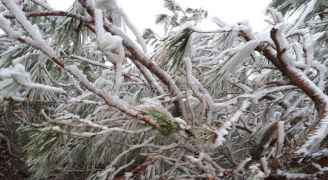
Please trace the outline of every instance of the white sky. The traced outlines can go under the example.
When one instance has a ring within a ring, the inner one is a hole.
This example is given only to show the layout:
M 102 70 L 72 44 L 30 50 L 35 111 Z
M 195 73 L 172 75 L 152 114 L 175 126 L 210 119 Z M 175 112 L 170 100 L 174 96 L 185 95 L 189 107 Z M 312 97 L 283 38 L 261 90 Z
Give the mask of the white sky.
M 249 21 L 254 30 L 258 31 L 266 27 L 264 20 L 265 18 L 264 13 L 267 6 L 270 2 L 270 0 L 175 0 L 184 7 L 201 8 L 208 10 L 209 14 L 209 18 L 217 16 L 224 21 L 230 24 L 246 20 Z M 139 29 L 141 31 L 146 28 L 150 28 L 155 29 L 155 21 L 156 15 L 165 12 L 162 0 L 117 0 L 128 15 L 131 20 Z M 52 7 L 59 10 L 65 10 L 72 4 L 73 0 L 48 0 Z

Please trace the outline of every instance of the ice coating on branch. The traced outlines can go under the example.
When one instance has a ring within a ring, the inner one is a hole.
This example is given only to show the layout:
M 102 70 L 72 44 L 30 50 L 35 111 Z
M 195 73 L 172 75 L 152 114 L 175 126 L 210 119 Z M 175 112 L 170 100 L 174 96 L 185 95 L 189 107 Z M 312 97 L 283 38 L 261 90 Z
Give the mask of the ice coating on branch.
M 118 8 L 118 6 L 116 2 L 116 0 L 95 0 L 95 7 L 99 9 L 106 10 L 111 10 L 117 8 Z
M 284 123 L 283 121 L 279 121 L 278 124 L 278 130 L 277 128 L 278 132 L 277 147 L 277 153 L 276 151 L 277 155 L 279 155 L 280 157 L 284 144 L 285 138 Z
M 120 36 L 112 35 L 104 30 L 103 25 L 103 16 L 101 10 L 96 9 L 95 12 L 96 23 L 96 27 L 97 43 L 100 49 L 102 49 L 105 53 L 109 53 L 123 47 L 122 43 L 123 41 L 123 40 Z
M 47 10 L 49 11 L 53 11 L 54 9 L 51 7 L 50 6 L 47 1 L 48 0 L 30 0 L 37 4 L 41 6 Z
M 305 55 L 306 59 L 305 60 L 306 64 L 310 64 L 314 59 L 314 38 L 308 33 L 307 32 L 304 36 L 304 41 Z
M 224 21 L 217 17 L 213 17 L 212 20 L 215 24 L 222 28 L 227 27 L 229 27 L 229 25 L 225 22 Z
M 276 26 L 276 24 L 280 24 L 280 23 L 284 22 L 283 16 L 280 12 L 273 8 L 268 8 L 267 10 L 267 14 L 269 14 L 274 22 L 273 22 Z
M 215 140 L 215 145 L 219 146 L 223 144 L 225 141 L 225 137 L 229 132 L 229 131 L 232 127 L 233 124 L 238 121 L 241 116 L 247 109 L 251 104 L 248 100 L 247 100 L 243 102 L 240 108 L 240 109 L 235 112 L 230 119 L 223 123 L 223 125 L 215 132 L 217 136 Z
M 95 86 L 99 89 L 103 89 L 104 91 L 108 91 L 112 88 L 113 84 L 112 80 L 109 78 L 112 77 L 114 74 L 115 73 L 110 70 L 103 70 L 102 74 L 101 75 L 95 82 Z
M 314 82 L 301 70 L 295 67 L 293 63 L 293 59 L 290 54 L 286 52 L 280 52 L 280 58 L 279 60 L 283 61 L 289 74 L 297 81 L 301 81 L 301 85 L 298 86 L 315 102 L 319 112 L 320 120 L 320 124 L 316 130 L 312 134 L 306 142 L 298 151 L 299 154 L 307 155 L 316 152 L 320 146 L 320 144 L 323 140 L 328 134 L 328 98 L 326 94 L 322 91 L 318 85 Z M 276 33 L 274 35 L 276 39 L 276 45 L 280 51 L 287 50 L 290 46 L 288 41 L 280 29 L 276 29 Z
M 130 19 L 122 9 L 119 10 L 122 12 L 122 16 L 125 21 L 125 22 L 130 29 L 134 34 L 137 40 L 137 41 L 140 45 L 144 52 L 147 52 L 147 47 L 145 42 L 140 32 L 136 26 L 134 25 Z
M 17 65 L 11 67 L 0 69 L 0 79 L 4 80 L 2 81 L 0 81 L 0 84 L 10 82 L 7 80 L 12 80 L 11 82 L 24 87 L 28 89 L 39 89 L 47 91 L 55 92 L 60 93 L 67 93 L 61 88 L 59 88 L 41 84 L 36 83 L 32 82 L 32 80 L 30 75 L 31 74 L 25 71 L 25 67 L 21 64 L 15 64 Z
M 14 1 L 8 0 L 4 0 L 2 1 L 17 20 L 23 27 L 28 33 L 31 37 L 32 38 L 27 38 L 23 37 L 24 41 L 29 44 L 43 51 L 48 55 L 52 57 L 56 57 L 56 53 L 47 43 L 42 37 L 41 33 L 37 25 L 32 25 L 30 21 L 29 22 L 23 11 L 17 5 Z M 18 39 L 23 38 L 18 35 L 22 34 L 22 33 L 14 31 L 13 29 L 9 27 L 10 23 L 8 25 L 8 21 L 6 22 L 6 20 L 2 19 L 1 21 L 6 23 L 2 26 L 0 24 L 0 27 L 4 29 L 4 30 L 11 38 Z
M 290 50 L 292 47 L 287 39 L 285 33 L 284 35 L 282 25 L 278 25 L 280 26 L 276 26 L 277 31 L 276 34 L 276 39 L 279 43 L 280 48 L 279 50 L 285 52 L 278 52 L 281 53 L 281 58 L 283 62 L 287 64 L 285 65 L 293 65 L 295 63 L 294 59 L 291 54 L 290 51 Z
M 299 173 L 293 173 L 286 171 L 279 170 L 278 169 L 277 174 L 282 176 L 287 179 L 310 179 L 314 178 L 313 176 L 309 174 Z
M 4 15 L 2 13 L 0 16 L 0 25 L 1 29 L 5 29 L 3 30 L 8 31 L 10 28 L 10 21 L 2 16 Z
M 42 36 L 40 33 L 39 29 L 36 25 L 34 26 L 28 21 L 24 13 L 17 5 L 14 1 L 10 0 L 3 0 L 3 2 L 6 6 L 12 13 L 16 18 L 22 25 L 26 31 L 30 34 L 32 38 L 40 42 L 44 42 L 44 39 L 43 41 Z
M 233 47 L 233 52 L 235 52 L 235 55 L 227 61 L 224 65 L 220 70 L 222 74 L 223 79 L 224 78 L 231 73 L 233 73 L 236 68 L 247 58 L 249 57 L 252 52 L 254 52 L 254 51 L 258 45 L 259 45 L 260 41 L 254 40 L 247 42 L 246 43 L 234 48 Z M 225 53 L 226 53 L 226 51 L 222 52 Z
M 190 128 L 187 123 L 187 122 L 180 118 L 173 118 L 172 120 L 176 122 L 179 126 L 181 129 L 189 129 Z
M 304 145 L 296 152 L 300 154 L 307 155 L 313 153 L 317 151 L 320 145 L 320 144 L 323 140 L 328 134 L 328 113 L 327 115 L 328 110 L 326 106 L 326 109 L 322 109 L 323 112 L 324 110 L 324 114 L 320 118 L 320 123 L 318 127 L 317 128 L 308 139 Z M 301 71 L 295 68 L 293 68 L 294 73 L 302 79 L 303 79 L 303 83 L 310 87 L 314 92 L 313 96 L 315 96 L 319 98 L 322 103 L 328 104 L 328 98 L 322 91 L 314 82 L 307 78 L 305 74 Z
M 307 5 L 305 9 L 300 15 L 300 16 L 296 21 L 294 27 L 293 25 L 291 29 L 289 29 L 287 34 L 290 34 L 297 30 L 298 28 L 304 24 L 305 20 L 305 19 L 310 13 L 314 12 L 314 6 L 316 5 L 317 1 L 318 0 L 311 0 Z
M 308 139 L 304 145 L 296 152 L 303 155 L 306 155 L 314 153 L 319 149 L 320 145 L 320 144 L 323 140 L 328 134 L 328 116 L 326 116 L 326 117 L 320 120 L 320 122 L 319 126 L 315 131 Z
M 123 79 L 122 76 L 122 64 L 125 57 L 125 54 L 123 44 L 123 40 L 120 36 L 112 35 L 104 30 L 103 25 L 103 16 L 101 10 L 96 9 L 95 12 L 96 23 L 96 27 L 97 43 L 100 49 L 107 54 L 116 66 L 115 85 L 114 90 L 117 94 L 119 90 Z
M 264 42 L 268 42 L 272 44 L 273 44 L 273 42 L 270 36 L 270 30 L 262 30 L 264 31 L 255 33 L 255 38 L 259 41 Z
M 96 0 L 95 3 L 95 8 L 100 9 L 106 11 L 106 10 L 109 11 L 113 24 L 119 27 L 121 27 L 122 15 L 121 11 L 122 11 L 119 7 L 116 1 L 117 0 Z
M 121 26 L 121 22 L 123 19 L 128 28 L 132 31 L 138 42 L 142 48 L 145 53 L 147 49 L 147 48 L 143 38 L 137 27 L 135 26 L 127 15 L 122 8 L 119 7 L 116 1 L 117 0 L 96 0 L 94 6 L 96 7 L 95 8 L 106 11 L 106 10 L 110 12 L 112 20 L 113 20 L 113 24 L 119 27 Z
M 23 79 L 27 79 L 30 78 L 30 74 L 25 71 L 25 67 L 21 64 L 17 64 L 13 67 L 10 67 L 1 69 L 0 72 L 0 77 L 1 79 L 10 78 L 14 76 L 20 76 L 22 80 Z
M 17 38 L 16 37 L 23 33 L 21 33 L 14 31 L 11 29 L 10 24 L 11 24 L 9 20 L 3 17 L 2 13 L 0 16 L 0 28 L 4 30 L 9 36 L 9 37 L 13 38 Z

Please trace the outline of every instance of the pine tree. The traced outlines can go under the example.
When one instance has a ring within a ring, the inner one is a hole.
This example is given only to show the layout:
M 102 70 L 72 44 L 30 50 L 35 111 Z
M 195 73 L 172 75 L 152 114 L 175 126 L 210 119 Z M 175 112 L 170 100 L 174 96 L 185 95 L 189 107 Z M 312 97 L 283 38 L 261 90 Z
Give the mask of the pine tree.
M 0 38 L 0 98 L 6 113 L 12 115 L 10 120 L 18 125 L 16 133 L 23 152 L 21 156 L 29 167 L 30 179 L 89 179 L 245 179 L 326 179 L 327 168 L 325 164 L 328 128 L 327 66 L 327 51 L 327 2 L 318 0 L 302 1 L 273 1 L 267 11 L 269 31 L 253 32 L 247 21 L 229 25 L 218 18 L 213 20 L 217 25 L 217 30 L 209 31 L 199 28 L 198 23 L 208 16 L 206 10 L 185 7 L 172 0 L 163 1 L 168 12 L 157 15 L 156 23 L 164 29 L 164 36 L 149 28 L 141 35 L 121 6 L 114 0 L 76 0 L 68 11 L 55 11 L 44 0 L 25 0 L 21 1 L 1 0 L 0 28 L 5 32 Z M 0 135 L 5 130 L 0 122 Z M 289 16 L 298 18 L 286 21 Z

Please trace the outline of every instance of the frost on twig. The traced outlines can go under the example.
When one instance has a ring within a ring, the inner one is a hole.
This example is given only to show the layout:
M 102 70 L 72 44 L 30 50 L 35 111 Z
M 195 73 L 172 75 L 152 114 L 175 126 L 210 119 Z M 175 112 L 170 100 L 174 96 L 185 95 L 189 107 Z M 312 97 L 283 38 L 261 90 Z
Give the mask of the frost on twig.
M 105 136 L 114 132 L 118 133 L 137 134 L 145 132 L 149 130 L 149 128 L 142 129 L 134 131 L 135 130 L 131 130 L 115 127 L 110 127 L 112 128 L 99 124 L 98 124 L 86 119 L 80 119 L 80 117 L 69 117 L 71 119 L 66 119 L 67 117 L 58 117 L 54 120 L 53 121 L 50 117 L 49 118 L 43 110 L 41 113 L 47 120 L 49 124 L 50 125 L 46 124 L 47 125 L 40 130 L 43 131 L 53 131 L 69 135 L 80 137 L 89 138 L 102 135 Z M 95 130 L 93 131 L 86 131 L 87 128 L 92 128 Z M 98 129 L 101 131 L 94 131 Z M 67 126 L 64 129 L 63 126 Z M 69 128 L 74 128 L 74 130 L 73 130 Z M 71 130 L 66 130 L 66 129 L 70 129 Z

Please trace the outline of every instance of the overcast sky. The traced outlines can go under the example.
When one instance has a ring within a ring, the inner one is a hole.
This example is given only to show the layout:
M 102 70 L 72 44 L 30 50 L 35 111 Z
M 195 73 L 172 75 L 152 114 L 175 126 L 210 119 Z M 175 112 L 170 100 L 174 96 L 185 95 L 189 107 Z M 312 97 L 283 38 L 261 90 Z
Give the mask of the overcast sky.
M 266 25 L 264 21 L 265 18 L 264 13 L 266 8 L 270 1 L 271 0 L 175 0 L 184 7 L 201 8 L 208 10 L 209 14 L 209 18 L 216 16 L 228 23 L 233 24 L 241 21 L 248 20 L 254 29 L 258 31 L 264 28 Z M 163 0 L 117 0 L 128 15 L 132 21 L 139 29 L 141 31 L 146 28 L 154 28 L 155 24 L 154 22 L 157 14 L 165 11 L 163 8 Z M 65 10 L 72 4 L 73 0 L 48 0 L 52 7 L 59 10 Z

